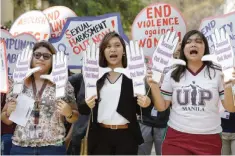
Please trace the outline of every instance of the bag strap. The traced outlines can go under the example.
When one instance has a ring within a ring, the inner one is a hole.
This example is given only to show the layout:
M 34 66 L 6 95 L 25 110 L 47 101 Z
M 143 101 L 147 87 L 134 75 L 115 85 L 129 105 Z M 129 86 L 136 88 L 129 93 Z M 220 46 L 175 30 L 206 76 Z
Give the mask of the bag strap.
M 88 138 L 89 129 L 90 125 L 91 115 L 90 113 L 89 118 L 87 128 L 85 138 Z

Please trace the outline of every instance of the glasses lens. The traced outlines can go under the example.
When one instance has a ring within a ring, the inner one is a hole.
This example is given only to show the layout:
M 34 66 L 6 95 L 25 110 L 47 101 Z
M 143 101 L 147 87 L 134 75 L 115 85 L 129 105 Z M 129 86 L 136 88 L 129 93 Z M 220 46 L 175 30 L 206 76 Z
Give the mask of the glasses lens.
M 51 58 L 51 54 L 45 53 L 43 55 L 44 60 L 49 60 Z
M 38 59 L 43 55 L 40 53 L 34 53 L 34 57 L 37 59 Z
M 43 53 L 43 54 L 39 52 L 35 53 L 34 52 L 34 56 L 37 60 L 38 58 L 39 60 L 42 55 L 44 60 L 49 60 L 50 59 L 52 55 L 48 53 Z

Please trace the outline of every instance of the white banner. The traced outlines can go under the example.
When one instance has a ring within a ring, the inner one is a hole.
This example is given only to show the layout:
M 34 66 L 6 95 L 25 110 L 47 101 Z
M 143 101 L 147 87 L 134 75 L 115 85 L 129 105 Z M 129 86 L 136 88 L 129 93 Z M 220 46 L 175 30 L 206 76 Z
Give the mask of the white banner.
M 7 71 L 8 69 L 7 64 L 6 49 L 6 45 L 5 41 L 1 39 L 0 42 L 0 92 L 3 93 L 7 93 L 9 88 L 7 87 L 9 87 L 8 84 L 8 71 Z
M 176 33 L 179 37 L 179 41 L 185 35 L 186 31 L 186 25 L 185 21 L 182 16 L 180 11 L 177 10 L 177 9 L 170 5 L 165 3 L 155 3 L 144 8 L 136 17 L 132 25 L 132 39 L 134 40 L 138 40 L 139 42 L 139 46 L 143 48 L 145 56 L 148 60 L 148 64 L 152 64 L 151 62 L 151 58 L 155 49 L 156 49 L 159 40 L 161 35 L 165 34 L 168 31 L 172 31 L 170 32 L 176 31 Z
M 235 19 L 235 12 L 231 12 L 231 13 L 219 16 L 215 16 L 206 18 L 202 20 L 199 30 L 205 35 L 208 41 L 209 46 L 210 48 L 210 52 L 213 53 L 215 47 L 212 39 L 212 35 L 215 31 L 216 27 L 218 29 L 223 29 L 228 33 L 231 40 L 232 48 L 233 46 L 233 52 L 235 49 Z
M 69 69 L 70 68 L 81 68 L 82 64 L 82 60 L 83 56 L 82 52 L 86 50 L 86 49 L 89 44 L 89 40 L 93 42 L 94 44 L 99 45 L 103 38 L 106 34 L 112 31 L 115 31 L 119 33 L 124 39 L 124 40 L 128 42 L 128 38 L 124 35 L 122 27 L 120 18 L 120 14 L 114 13 L 112 14 L 108 14 L 100 16 L 88 17 L 78 17 L 68 18 L 68 19 L 63 29 L 60 37 L 56 38 L 50 39 L 50 41 L 58 51 L 62 51 L 67 55 L 69 55 L 68 60 Z
M 64 6 L 54 6 L 49 8 L 48 8 L 43 11 L 43 12 L 46 16 L 50 24 L 51 28 L 51 38 L 57 37 L 60 36 L 60 35 L 65 24 L 68 17 L 75 17 L 77 16 L 74 11 Z
M 38 40 L 48 40 L 50 36 L 50 25 L 47 18 L 43 12 L 35 10 L 31 11 L 30 11 L 23 14 L 15 20 L 15 21 L 10 29 L 10 33 L 15 36 L 22 33 L 26 32 L 32 34 Z
M 1 32 L 1 36 L 0 39 L 3 39 L 6 43 L 7 62 L 8 66 L 8 76 L 10 76 L 11 77 L 13 72 L 15 68 L 15 66 L 18 56 L 23 50 L 25 48 L 29 45 L 30 45 L 31 49 L 37 41 L 34 36 L 31 35 L 26 33 L 23 33 L 17 36 L 13 37 L 8 31 L 1 29 L 0 32 Z

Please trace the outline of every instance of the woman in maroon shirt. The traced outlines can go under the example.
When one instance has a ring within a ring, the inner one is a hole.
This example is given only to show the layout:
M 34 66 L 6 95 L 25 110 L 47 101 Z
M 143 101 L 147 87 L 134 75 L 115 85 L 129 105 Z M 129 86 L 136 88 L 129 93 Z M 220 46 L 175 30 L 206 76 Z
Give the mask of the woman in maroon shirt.
M 12 140 L 11 138 L 15 129 L 16 124 L 8 125 L 7 125 L 2 122 L 1 123 L 1 146 L 2 144 L 1 149 L 1 155 L 10 155 L 10 151 L 12 146 Z M 4 107 L 6 98 L 6 94 L 2 93 L 1 94 L 1 110 Z

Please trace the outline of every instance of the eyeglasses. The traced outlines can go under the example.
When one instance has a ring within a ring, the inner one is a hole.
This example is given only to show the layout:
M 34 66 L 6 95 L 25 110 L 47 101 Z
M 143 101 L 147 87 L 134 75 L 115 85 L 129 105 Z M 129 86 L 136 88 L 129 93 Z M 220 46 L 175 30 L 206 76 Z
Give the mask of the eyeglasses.
M 40 59 L 41 57 L 42 55 L 44 60 L 49 60 L 50 59 L 52 55 L 48 53 L 44 53 L 36 52 L 37 53 L 33 53 L 33 55 L 36 59 Z

